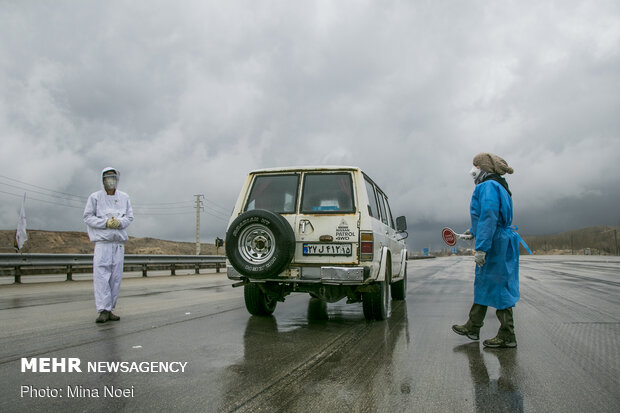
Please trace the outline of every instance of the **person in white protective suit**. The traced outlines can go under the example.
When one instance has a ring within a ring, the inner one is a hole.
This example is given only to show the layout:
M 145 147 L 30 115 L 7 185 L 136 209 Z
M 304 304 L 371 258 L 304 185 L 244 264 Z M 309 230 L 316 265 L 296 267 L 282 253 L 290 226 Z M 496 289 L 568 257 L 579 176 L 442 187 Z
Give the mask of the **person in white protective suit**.
M 87 201 L 83 216 L 87 229 L 90 241 L 94 243 L 93 274 L 94 295 L 96 308 L 99 314 L 96 320 L 97 323 L 104 323 L 108 321 L 117 321 L 121 318 L 111 312 L 115 307 L 120 289 L 123 271 L 124 255 L 124 243 L 129 239 L 126 230 L 133 220 L 133 213 L 129 196 L 125 193 L 117 189 L 120 175 L 117 169 L 108 167 L 102 170 L 102 179 L 103 189 L 91 194 Z

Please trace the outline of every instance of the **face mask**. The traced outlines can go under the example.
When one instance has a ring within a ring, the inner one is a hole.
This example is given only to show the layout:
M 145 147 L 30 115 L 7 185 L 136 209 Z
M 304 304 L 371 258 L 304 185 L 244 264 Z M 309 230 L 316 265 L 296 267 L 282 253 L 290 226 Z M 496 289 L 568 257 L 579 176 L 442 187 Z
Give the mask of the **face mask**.
M 482 171 L 481 169 L 475 166 L 469 171 L 469 173 L 475 181 L 476 180 Z
M 103 182 L 105 189 L 111 190 L 116 189 L 117 184 L 117 180 L 116 177 L 105 177 L 103 180 Z

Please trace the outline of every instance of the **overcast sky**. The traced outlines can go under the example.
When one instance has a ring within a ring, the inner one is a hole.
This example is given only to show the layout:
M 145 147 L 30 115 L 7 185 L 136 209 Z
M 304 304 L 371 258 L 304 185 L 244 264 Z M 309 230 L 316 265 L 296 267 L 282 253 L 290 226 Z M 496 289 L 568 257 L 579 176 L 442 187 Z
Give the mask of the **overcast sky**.
M 0 229 L 15 229 L 22 195 L 27 191 L 26 212 L 29 229 L 86 231 L 81 217 L 87 195 L 100 188 L 100 171 L 108 165 L 121 171 L 120 189 L 130 194 L 136 215 L 129 235 L 187 241 L 195 240 L 194 194 L 206 195 L 200 238 L 208 243 L 225 234 L 226 222 L 248 170 L 284 165 L 339 164 L 360 166 L 387 192 L 394 215 L 407 215 L 410 250 L 442 247 L 440 229 L 448 225 L 459 231 L 469 227 L 469 203 L 474 184 L 468 173 L 477 152 L 494 152 L 505 158 L 516 172 L 507 177 L 513 193 L 514 221 L 522 235 L 552 233 L 594 225 L 620 225 L 620 3 L 616 1 L 254 1 L 0 1 Z M 80 196 L 70 202 L 62 193 Z

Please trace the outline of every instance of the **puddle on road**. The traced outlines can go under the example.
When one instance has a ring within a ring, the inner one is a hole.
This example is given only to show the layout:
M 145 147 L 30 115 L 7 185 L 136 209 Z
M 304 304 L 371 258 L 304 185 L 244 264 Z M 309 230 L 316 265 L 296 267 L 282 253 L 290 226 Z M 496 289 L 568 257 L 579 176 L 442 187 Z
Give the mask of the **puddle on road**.
M 321 326 L 338 327 L 344 324 L 357 324 L 364 321 L 363 313 L 360 305 L 352 304 L 346 304 L 344 300 L 336 303 L 329 304 L 321 300 L 312 298 L 308 302 L 307 313 L 304 315 L 299 314 L 297 315 L 291 314 L 287 317 L 279 315 L 276 319 L 278 332 L 288 332 L 302 328 L 312 328 Z

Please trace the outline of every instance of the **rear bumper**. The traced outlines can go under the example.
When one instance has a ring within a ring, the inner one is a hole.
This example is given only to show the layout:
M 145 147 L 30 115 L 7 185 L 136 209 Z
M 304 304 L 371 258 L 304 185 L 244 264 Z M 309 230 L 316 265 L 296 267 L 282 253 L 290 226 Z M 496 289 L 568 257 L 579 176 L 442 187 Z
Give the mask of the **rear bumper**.
M 254 282 L 262 282 L 273 281 L 283 283 L 300 283 L 321 284 L 344 285 L 363 285 L 369 279 L 370 271 L 370 267 L 339 267 L 335 266 L 313 267 L 291 267 L 275 277 L 261 278 L 257 279 L 246 277 L 237 272 L 232 266 L 227 265 L 227 275 L 229 279 L 238 281 L 246 278 Z

